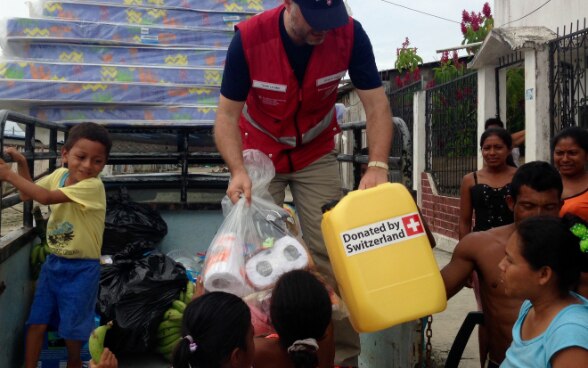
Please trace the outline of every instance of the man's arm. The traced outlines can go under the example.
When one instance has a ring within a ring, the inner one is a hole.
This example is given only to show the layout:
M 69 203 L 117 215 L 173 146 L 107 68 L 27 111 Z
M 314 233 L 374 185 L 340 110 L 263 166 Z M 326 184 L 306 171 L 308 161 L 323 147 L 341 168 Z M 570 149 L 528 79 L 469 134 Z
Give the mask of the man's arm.
M 369 151 L 369 161 L 379 161 L 387 163 L 389 155 L 393 134 L 392 116 L 390 111 L 388 99 L 385 94 L 383 87 L 379 87 L 368 90 L 357 90 L 358 95 L 363 105 L 366 112 L 366 126 Z M 359 189 L 366 189 L 388 181 L 388 170 L 378 167 L 369 167 L 360 182 Z
M 217 111 L 214 127 L 214 135 L 216 146 L 228 167 L 231 173 L 231 180 L 227 190 L 227 194 L 233 203 L 237 202 L 241 193 L 243 194 L 248 202 L 250 202 L 251 196 L 251 181 L 244 166 L 242 148 L 241 134 L 239 126 L 239 120 L 245 101 L 233 101 L 221 95 Z
M 474 246 L 478 240 L 479 233 L 471 233 L 466 236 L 456 245 L 451 261 L 440 271 L 445 285 L 447 297 L 448 299 L 455 295 L 465 286 L 468 279 L 471 274 L 475 269 L 475 261 L 472 255 L 474 250 Z

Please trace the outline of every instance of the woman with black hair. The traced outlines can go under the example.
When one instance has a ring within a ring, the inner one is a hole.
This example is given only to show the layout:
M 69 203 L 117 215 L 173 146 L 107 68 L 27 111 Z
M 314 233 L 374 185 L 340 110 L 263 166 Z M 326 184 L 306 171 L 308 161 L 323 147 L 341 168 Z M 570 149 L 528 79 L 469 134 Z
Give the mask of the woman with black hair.
M 585 168 L 588 161 L 588 130 L 578 127 L 570 127 L 561 131 L 552 139 L 553 163 L 560 173 L 564 186 L 564 191 L 562 196 L 563 204 L 560 213 L 562 216 L 566 213 L 572 213 L 580 217 L 585 221 L 588 221 L 588 173 Z
M 484 163 L 482 169 L 465 175 L 462 180 L 460 194 L 459 240 L 472 231 L 483 231 L 491 228 L 509 224 L 514 221 L 512 212 L 506 204 L 506 198 L 510 193 L 510 183 L 516 171 L 515 167 L 508 165 L 507 161 L 512 149 L 512 139 L 509 133 L 501 128 L 489 128 L 482 135 L 480 139 L 480 147 Z M 472 228 L 472 214 L 475 220 Z
M 225 292 L 210 292 L 195 299 L 186 307 L 182 321 L 181 333 L 183 337 L 177 345 L 173 353 L 172 362 L 174 368 L 251 368 L 255 349 L 253 343 L 253 327 L 251 323 L 251 316 L 249 308 L 241 298 Z
M 504 257 L 499 265 L 502 275 L 502 281 L 507 296 L 525 299 L 513 328 L 513 341 L 506 353 L 506 357 L 500 366 L 505 368 L 518 367 L 564 367 L 568 368 L 588 366 L 588 300 L 572 291 L 578 284 L 581 272 L 588 269 L 588 228 L 579 218 L 567 215 L 563 219 L 552 217 L 532 217 L 521 222 L 507 243 Z
M 332 304 L 328 292 L 323 283 L 316 278 L 312 273 L 302 270 L 294 270 L 282 275 L 273 289 L 270 307 L 270 315 L 276 334 L 255 338 L 255 351 L 254 368 L 332 368 L 334 364 L 335 347 L 333 337 L 331 317 L 332 313 Z

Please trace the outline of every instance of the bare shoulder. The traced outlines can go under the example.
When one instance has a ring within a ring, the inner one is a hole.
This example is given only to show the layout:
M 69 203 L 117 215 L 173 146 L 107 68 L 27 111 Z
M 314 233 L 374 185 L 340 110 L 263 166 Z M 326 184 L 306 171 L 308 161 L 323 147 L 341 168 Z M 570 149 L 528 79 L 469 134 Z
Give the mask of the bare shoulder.
M 457 245 L 455 249 L 455 253 L 470 258 L 476 258 L 476 256 L 481 255 L 480 249 L 487 249 L 493 245 L 503 246 L 515 229 L 514 224 L 510 224 L 504 226 L 493 228 L 489 230 L 469 233 L 464 237 L 461 240 Z

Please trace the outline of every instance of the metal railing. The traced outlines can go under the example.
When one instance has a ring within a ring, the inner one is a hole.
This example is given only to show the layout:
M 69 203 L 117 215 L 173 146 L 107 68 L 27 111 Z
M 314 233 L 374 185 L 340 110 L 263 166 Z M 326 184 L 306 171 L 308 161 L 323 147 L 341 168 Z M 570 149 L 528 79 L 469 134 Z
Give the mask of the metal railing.
M 557 29 L 558 37 L 549 42 L 549 63 L 550 71 L 549 80 L 550 102 L 550 123 L 551 137 L 563 129 L 572 126 L 580 126 L 588 129 L 588 101 L 587 97 L 588 79 L 586 70 L 588 66 L 588 56 L 586 52 L 588 45 L 588 30 L 585 18 L 581 29 L 580 21 L 576 21 L 575 30 L 572 23 L 569 28 L 564 27 L 562 36 Z
M 394 136 L 399 139 L 398 156 L 391 152 L 388 161 L 391 181 L 402 183 L 411 189 L 407 181 L 409 179 L 403 176 L 405 162 L 403 159 L 409 152 L 412 156 L 412 139 L 406 123 L 401 118 L 393 117 L 394 129 Z M 357 187 L 361 178 L 361 164 L 368 164 L 368 156 L 361 154 L 362 138 L 367 125 L 365 121 L 342 123 L 340 127 L 342 131 L 353 131 L 353 154 L 339 154 L 337 158 L 339 162 L 348 163 L 353 163 L 354 188 L 358 188 Z
M 421 81 L 417 81 L 400 89 L 391 92 L 389 97 L 391 109 L 393 116 L 401 118 L 404 121 L 410 136 L 412 138 L 414 115 L 413 100 L 414 102 L 414 94 L 422 89 L 422 85 Z M 403 155 L 403 146 L 400 135 L 396 134 L 392 145 L 392 156 L 403 156 L 404 166 L 403 176 L 407 179 L 406 184 L 408 187 L 412 187 L 413 152 L 410 151 Z
M 465 174 L 476 169 L 477 161 L 477 73 L 471 73 L 427 90 L 426 95 L 426 170 L 431 173 L 436 185 L 439 194 L 451 196 L 459 196 L 459 191 L 462 178 Z
M 27 158 L 27 162 L 30 176 L 36 180 L 56 169 L 57 159 L 61 157 L 58 147 L 58 132 L 62 132 L 65 135 L 67 131 L 66 127 L 62 125 L 45 121 L 7 110 L 0 110 L 0 150 L 2 153 L 4 161 L 8 162 L 12 162 L 12 158 L 3 154 L 6 144 L 5 130 L 7 122 L 12 122 L 24 126 L 25 135 L 22 143 L 23 149 L 23 155 Z M 18 192 L 14 191 L 7 195 L 4 192 L 4 184 L 0 189 L 1 200 L 0 209 L 9 208 L 21 203 Z M 23 202 L 23 227 L 29 228 L 33 226 L 32 201 Z M 38 152 L 39 142 L 35 139 L 36 133 L 40 129 L 48 130 L 48 144 L 41 144 L 42 152 Z M 41 160 L 48 161 L 47 169 L 42 172 L 36 172 L 35 166 L 35 162 Z M 0 211 L 0 225 L 2 217 L 2 211 Z

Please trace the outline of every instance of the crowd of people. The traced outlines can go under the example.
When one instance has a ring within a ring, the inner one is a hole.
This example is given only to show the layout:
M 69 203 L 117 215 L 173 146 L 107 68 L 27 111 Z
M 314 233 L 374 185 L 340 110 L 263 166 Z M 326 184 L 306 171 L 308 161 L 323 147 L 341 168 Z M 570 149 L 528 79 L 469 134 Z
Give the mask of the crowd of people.
M 242 150 L 250 148 L 262 151 L 271 159 L 277 172 L 268 189 L 278 205 L 283 204 L 288 186 L 300 218 L 304 237 L 315 266 L 328 285 L 306 270 L 286 273 L 276 283 L 271 299 L 271 321 L 276 333 L 255 337 L 249 306 L 240 298 L 223 292 L 205 293 L 189 303 L 183 316 L 180 341 L 175 348 L 172 359 L 173 367 L 284 367 L 305 368 L 358 367 L 359 338 L 347 319 L 334 320 L 327 287 L 338 290 L 320 229 L 323 205 L 342 196 L 333 138 L 339 131 L 335 110 L 338 83 L 348 72 L 365 110 L 369 160 L 358 187 L 364 190 L 388 181 L 388 156 L 393 132 L 390 108 L 377 70 L 371 44 L 360 23 L 349 16 L 342 0 L 284 0 L 283 4 L 239 24 L 228 50 L 214 130 L 216 144 L 232 175 L 226 194 L 234 203 L 243 196 L 250 202 L 252 182 L 243 164 Z M 461 210 L 459 220 L 459 240 L 451 261 L 441 272 L 449 299 L 465 286 L 474 285 L 485 320 L 481 338 L 481 365 L 489 367 L 579 367 L 588 365 L 588 280 L 583 276 L 588 269 L 588 174 L 585 169 L 588 156 L 588 133 L 582 128 L 565 129 L 553 139 L 553 163 L 532 162 L 519 166 L 512 152 L 524 139 L 524 131 L 509 135 L 500 121 L 489 121 L 479 143 L 484 163 L 481 169 L 464 176 L 461 188 Z M 0 179 L 17 187 L 23 200 L 31 199 L 53 206 L 47 229 L 51 253 L 41 272 L 28 323 L 25 368 L 36 367 L 43 335 L 51 318 L 59 315 L 59 332 L 66 340 L 69 368 L 81 367 L 80 348 L 92 330 L 93 304 L 88 302 L 96 299 L 105 208 L 104 186 L 97 177 L 107 160 L 112 144 L 104 127 L 89 122 L 72 128 L 61 154 L 65 167 L 37 183 L 32 182 L 25 158 L 15 150 L 6 150 L 18 165 L 17 174 L 0 160 Z M 99 365 L 93 362 L 92 367 L 113 368 L 119 363 L 107 348 Z

